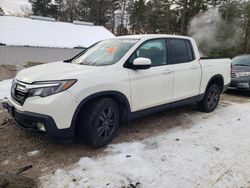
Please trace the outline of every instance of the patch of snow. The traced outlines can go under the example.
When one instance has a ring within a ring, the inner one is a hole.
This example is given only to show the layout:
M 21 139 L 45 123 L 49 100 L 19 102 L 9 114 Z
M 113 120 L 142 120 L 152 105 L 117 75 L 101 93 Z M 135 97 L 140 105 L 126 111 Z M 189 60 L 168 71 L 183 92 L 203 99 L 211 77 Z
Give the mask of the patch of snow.
M 39 150 L 33 150 L 35 151 L 31 151 L 26 154 L 31 157 L 32 156 L 34 156 L 38 154 L 39 152 Z
M 11 85 L 12 83 L 12 79 L 7 79 L 9 80 L 4 80 L 0 81 L 0 100 L 7 97 L 8 99 L 10 96 Z
M 9 164 L 9 160 L 5 160 L 1 163 L 4 165 L 8 165 Z
M 184 118 L 190 118 L 193 123 L 188 129 L 180 126 L 166 131 L 141 141 L 111 145 L 104 151 L 103 155 L 91 158 L 85 157 L 80 159 L 78 163 L 63 169 L 57 169 L 54 174 L 46 175 L 40 178 L 42 187 L 124 187 L 135 186 L 144 188 L 159 187 L 184 187 L 188 188 L 199 187 L 249 187 L 250 168 L 250 128 L 249 124 L 250 120 L 250 104 L 232 104 L 226 107 L 221 106 L 206 119 L 202 118 L 208 114 L 198 113 L 190 114 Z

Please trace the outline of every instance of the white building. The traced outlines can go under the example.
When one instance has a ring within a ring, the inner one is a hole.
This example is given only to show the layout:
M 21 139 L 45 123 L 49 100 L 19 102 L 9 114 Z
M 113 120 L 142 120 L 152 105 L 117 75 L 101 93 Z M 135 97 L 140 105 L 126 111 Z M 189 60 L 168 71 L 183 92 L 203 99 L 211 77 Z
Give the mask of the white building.
M 17 65 L 22 66 L 28 62 L 43 63 L 69 59 L 89 46 L 101 40 L 115 37 L 112 33 L 102 26 L 97 26 L 84 22 L 76 22 L 72 23 L 58 22 L 52 19 L 41 17 L 26 18 L 9 16 L 0 16 L 0 64 Z

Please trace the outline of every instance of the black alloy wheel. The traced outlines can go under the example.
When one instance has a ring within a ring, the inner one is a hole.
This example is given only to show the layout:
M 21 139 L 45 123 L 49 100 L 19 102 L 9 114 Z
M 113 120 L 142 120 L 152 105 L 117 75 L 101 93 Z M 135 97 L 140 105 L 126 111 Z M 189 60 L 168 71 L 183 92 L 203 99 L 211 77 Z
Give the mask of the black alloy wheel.
M 213 84 L 209 86 L 202 101 L 198 102 L 198 106 L 201 111 L 206 112 L 210 112 L 214 111 L 218 104 L 220 99 L 221 90 L 219 86 L 217 84 Z
M 207 102 L 208 104 L 209 109 L 212 109 L 216 107 L 218 103 L 219 99 L 219 93 L 217 89 L 218 88 L 212 88 L 209 93 L 208 96 Z
M 116 114 L 112 106 L 109 106 L 109 107 L 105 109 L 100 113 L 99 118 L 99 125 L 97 129 L 97 133 L 99 137 L 103 139 L 107 139 L 109 136 L 113 134 L 115 128 Z
M 112 141 L 115 136 L 116 136 L 119 125 L 119 110 L 118 106 L 114 100 L 110 98 L 101 98 L 93 101 L 86 106 L 83 107 L 83 109 L 80 114 L 80 120 L 78 123 L 77 128 L 77 134 L 89 145 L 97 148 L 102 147 L 106 145 Z

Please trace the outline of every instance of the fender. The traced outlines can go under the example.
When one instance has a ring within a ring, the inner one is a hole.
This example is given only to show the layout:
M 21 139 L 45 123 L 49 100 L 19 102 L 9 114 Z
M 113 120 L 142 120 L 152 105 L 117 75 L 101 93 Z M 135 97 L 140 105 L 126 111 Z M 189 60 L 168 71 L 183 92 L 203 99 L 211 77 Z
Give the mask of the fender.
M 212 84 L 212 82 L 216 79 L 221 79 L 222 80 L 221 91 L 223 91 L 224 85 L 224 79 L 222 75 L 221 74 L 217 74 L 212 77 L 210 79 L 207 84 L 205 92 L 205 94 L 210 84 Z
M 74 130 L 77 122 L 77 118 L 79 114 L 80 111 L 85 104 L 90 101 L 97 98 L 102 97 L 108 97 L 108 96 L 115 99 L 116 101 L 119 100 L 125 105 L 125 108 L 121 110 L 123 110 L 124 119 L 126 120 L 129 119 L 130 113 L 131 115 L 130 104 L 127 98 L 123 93 L 116 91 L 104 91 L 96 93 L 95 93 L 83 99 L 77 107 L 74 113 L 71 123 L 71 128 Z M 120 105 L 119 103 L 118 105 Z

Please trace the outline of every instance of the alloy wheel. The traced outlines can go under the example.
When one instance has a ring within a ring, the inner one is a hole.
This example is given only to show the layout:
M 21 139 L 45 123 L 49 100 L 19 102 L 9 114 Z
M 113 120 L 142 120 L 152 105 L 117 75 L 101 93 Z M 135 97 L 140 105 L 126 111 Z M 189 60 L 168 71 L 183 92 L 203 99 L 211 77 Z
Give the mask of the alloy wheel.
M 97 129 L 97 133 L 98 137 L 101 137 L 102 139 L 106 139 L 110 137 L 113 133 L 115 128 L 116 114 L 114 110 L 110 105 L 109 107 L 105 109 L 100 113 L 99 118 L 99 124 Z

